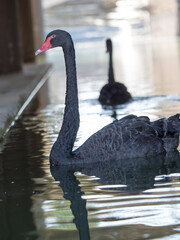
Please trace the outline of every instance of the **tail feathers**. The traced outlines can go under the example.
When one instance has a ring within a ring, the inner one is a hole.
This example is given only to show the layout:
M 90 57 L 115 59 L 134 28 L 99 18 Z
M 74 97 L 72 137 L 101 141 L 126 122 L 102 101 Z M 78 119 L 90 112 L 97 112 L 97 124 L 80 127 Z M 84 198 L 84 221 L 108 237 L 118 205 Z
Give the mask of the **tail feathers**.
M 176 115 L 169 117 L 166 121 L 165 125 L 165 129 L 163 141 L 164 143 L 164 147 L 167 153 L 168 152 L 176 150 L 179 144 L 180 126 L 180 121 L 179 116 L 180 118 L 180 114 L 176 114 Z
M 152 128 L 154 129 L 158 137 L 159 136 L 161 139 L 164 135 L 164 119 L 160 119 L 151 123 Z
M 177 115 L 172 116 L 167 119 L 161 118 L 163 119 L 160 119 L 151 123 L 151 125 L 153 128 L 157 133 L 159 137 L 166 137 L 164 136 L 169 135 L 173 136 L 175 134 L 180 135 L 180 114 L 175 114 Z
M 180 126 L 180 114 L 175 114 L 177 115 L 172 116 L 167 119 L 165 119 L 163 118 L 158 120 L 151 123 L 151 125 L 156 132 L 156 134 L 163 140 L 164 150 L 165 148 L 166 152 L 173 151 L 177 148 L 179 144 Z
M 175 114 L 177 115 L 172 116 L 167 119 L 167 128 L 166 132 L 170 134 L 178 134 L 179 136 L 180 132 L 180 114 Z

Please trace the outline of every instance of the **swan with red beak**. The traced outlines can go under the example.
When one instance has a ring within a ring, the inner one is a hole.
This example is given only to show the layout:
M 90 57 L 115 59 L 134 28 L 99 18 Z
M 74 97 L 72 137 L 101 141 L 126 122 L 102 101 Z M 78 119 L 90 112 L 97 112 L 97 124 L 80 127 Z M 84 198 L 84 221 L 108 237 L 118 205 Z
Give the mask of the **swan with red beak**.
M 46 51 L 51 48 L 52 48 L 51 42 L 50 42 L 52 38 L 55 38 L 56 37 L 55 33 L 54 35 L 52 35 L 46 38 L 46 39 L 42 45 L 35 53 L 35 55 L 39 55 L 38 54 Z
M 150 121 L 149 117 L 143 116 L 138 117 L 134 115 L 130 115 L 115 121 L 99 130 L 91 136 L 78 148 L 74 150 L 74 145 L 79 127 L 80 118 L 79 117 L 78 89 L 76 69 L 76 62 L 74 44 L 70 34 L 68 32 L 61 30 L 54 30 L 48 34 L 46 39 L 40 49 L 36 51 L 36 55 L 51 48 L 62 47 L 65 62 L 66 74 L 66 91 L 64 115 L 62 125 L 56 141 L 53 145 L 50 154 L 50 165 L 57 165 L 91 163 L 103 161 L 125 160 L 129 158 L 141 158 L 143 163 L 145 157 L 152 156 L 172 151 L 176 151 L 179 144 L 180 126 L 180 114 L 177 114 L 168 118 L 164 118 L 154 121 Z

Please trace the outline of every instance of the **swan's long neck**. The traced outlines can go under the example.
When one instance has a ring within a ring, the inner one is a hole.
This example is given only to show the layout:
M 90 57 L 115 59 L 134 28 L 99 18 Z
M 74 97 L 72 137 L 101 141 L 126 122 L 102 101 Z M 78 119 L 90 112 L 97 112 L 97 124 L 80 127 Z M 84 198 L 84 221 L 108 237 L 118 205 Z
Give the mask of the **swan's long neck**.
M 110 83 L 114 83 L 115 81 L 114 77 L 113 64 L 112 54 L 112 50 L 110 50 L 109 53 L 109 66 L 108 81 Z
M 56 143 L 58 143 L 58 145 L 61 151 L 63 151 L 66 156 L 67 156 L 71 154 L 76 137 L 79 126 L 79 114 L 78 95 L 77 80 L 76 71 L 75 52 L 73 43 L 71 37 L 69 37 L 67 43 L 63 46 L 63 50 L 65 59 L 66 73 L 67 78 L 66 85 L 66 90 L 65 107 L 64 116 L 62 126 L 58 137 Z

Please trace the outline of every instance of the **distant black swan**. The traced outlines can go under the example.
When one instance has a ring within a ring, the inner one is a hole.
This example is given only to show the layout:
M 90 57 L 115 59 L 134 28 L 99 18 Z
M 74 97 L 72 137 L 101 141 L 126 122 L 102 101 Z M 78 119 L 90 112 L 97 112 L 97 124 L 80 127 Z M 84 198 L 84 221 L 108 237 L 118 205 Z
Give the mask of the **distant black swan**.
M 113 66 L 112 51 L 112 43 L 111 39 L 107 39 L 106 42 L 107 51 L 109 54 L 109 66 L 108 79 L 108 83 L 105 85 L 103 87 L 100 92 L 99 100 L 102 105 L 107 105 L 112 106 L 120 104 L 123 104 L 127 102 L 131 99 L 132 99 L 131 95 L 127 90 L 126 86 L 123 84 L 115 81 L 114 76 Z
M 127 116 L 118 121 L 117 120 L 103 128 L 94 134 L 81 146 L 77 150 L 73 151 L 73 147 L 79 126 L 79 117 L 78 96 L 76 72 L 75 53 L 73 42 L 69 33 L 61 30 L 55 30 L 48 34 L 44 43 L 39 50 L 36 51 L 36 55 L 49 49 L 60 46 L 63 48 L 66 68 L 67 81 L 64 116 L 62 126 L 57 139 L 52 148 L 50 155 L 50 162 L 52 165 L 56 165 L 89 162 L 94 162 L 119 159 L 142 157 L 148 156 L 175 150 L 179 143 L 180 124 L 179 113 L 167 119 L 161 119 L 154 122 L 150 122 L 149 118 L 143 116 L 139 117 L 132 115 Z

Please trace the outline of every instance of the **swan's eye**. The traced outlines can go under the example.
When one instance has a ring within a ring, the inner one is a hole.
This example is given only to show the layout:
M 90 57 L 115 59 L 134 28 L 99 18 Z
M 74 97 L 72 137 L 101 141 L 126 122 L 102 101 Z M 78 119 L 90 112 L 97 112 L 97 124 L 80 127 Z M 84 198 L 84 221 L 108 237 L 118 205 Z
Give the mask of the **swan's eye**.
M 50 37 L 55 38 L 57 36 L 54 34 Z

